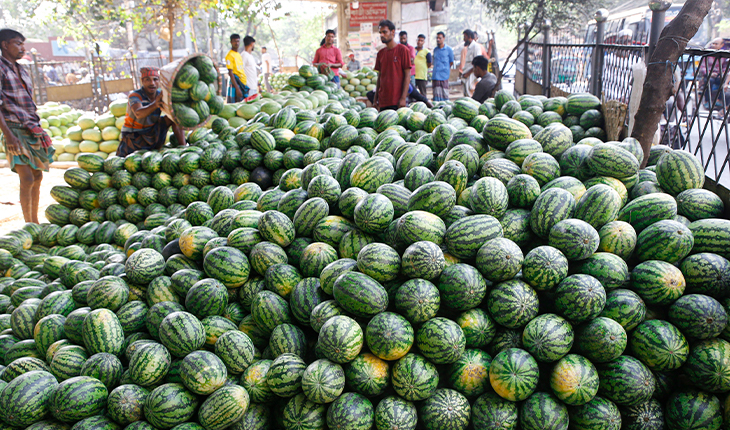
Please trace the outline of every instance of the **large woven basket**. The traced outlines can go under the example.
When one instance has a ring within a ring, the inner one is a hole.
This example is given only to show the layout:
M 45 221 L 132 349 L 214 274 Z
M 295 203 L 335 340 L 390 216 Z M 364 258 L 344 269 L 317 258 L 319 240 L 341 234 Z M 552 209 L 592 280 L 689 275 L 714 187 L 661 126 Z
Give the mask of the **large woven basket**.
M 164 66 L 160 70 L 160 82 L 163 96 L 161 110 L 177 124 L 179 124 L 172 107 L 171 92 L 178 72 L 188 61 L 194 58 L 207 55 L 203 53 L 195 53 L 170 63 Z M 210 114 L 207 118 L 201 120 L 199 124 L 194 127 L 182 127 L 186 130 L 192 130 L 200 127 L 206 124 L 210 118 Z
M 610 141 L 618 141 L 625 124 L 628 108 L 626 104 L 616 100 L 604 101 L 602 104 L 602 110 L 607 138 Z

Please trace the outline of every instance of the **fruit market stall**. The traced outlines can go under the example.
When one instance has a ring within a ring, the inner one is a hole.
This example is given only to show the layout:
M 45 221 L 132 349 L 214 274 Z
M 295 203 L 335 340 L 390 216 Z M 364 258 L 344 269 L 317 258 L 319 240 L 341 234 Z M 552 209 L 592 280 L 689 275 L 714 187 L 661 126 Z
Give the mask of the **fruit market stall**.
M 246 104 L 226 105 L 186 136 L 190 145 L 117 157 L 89 153 L 76 157 L 79 165 L 64 172 L 65 185 L 54 187 L 45 225 L 29 224 L 0 237 L 0 421 L 8 428 L 51 429 L 390 429 L 459 430 L 470 429 L 720 429 L 728 420 L 723 403 L 730 388 L 730 337 L 727 326 L 730 303 L 730 225 L 722 199 L 704 188 L 704 168 L 692 154 L 657 145 L 646 155 L 634 139 L 606 143 L 599 99 L 583 94 L 549 99 L 539 96 L 514 97 L 503 91 L 482 105 L 465 98 L 428 108 L 421 103 L 380 113 L 324 82 L 303 90 L 312 77 L 296 76 L 293 87 Z M 193 99 L 193 70 L 172 80 Z

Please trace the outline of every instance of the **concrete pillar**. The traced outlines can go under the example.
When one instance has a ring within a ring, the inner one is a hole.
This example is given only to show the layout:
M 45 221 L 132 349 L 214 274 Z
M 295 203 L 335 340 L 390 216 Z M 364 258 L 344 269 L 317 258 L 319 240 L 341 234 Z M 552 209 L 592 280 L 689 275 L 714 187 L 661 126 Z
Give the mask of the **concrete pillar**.
M 338 24 L 337 33 L 337 45 L 342 52 L 344 57 L 346 55 L 347 45 L 347 37 L 349 30 L 349 20 L 347 17 L 346 11 L 349 7 L 349 3 L 343 2 L 339 2 L 337 5 L 337 20 Z
M 397 30 L 401 29 L 402 23 L 402 19 L 401 0 L 388 0 L 388 19 L 393 22 Z

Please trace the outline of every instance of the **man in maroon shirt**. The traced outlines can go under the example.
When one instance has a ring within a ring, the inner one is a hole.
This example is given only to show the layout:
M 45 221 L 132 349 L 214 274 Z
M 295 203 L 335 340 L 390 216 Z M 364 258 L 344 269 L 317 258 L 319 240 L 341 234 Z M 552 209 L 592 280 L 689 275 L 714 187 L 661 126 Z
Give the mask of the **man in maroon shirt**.
M 410 77 L 412 64 L 409 50 L 403 45 L 398 43 L 394 40 L 395 30 L 394 24 L 388 20 L 382 20 L 379 24 L 379 31 L 381 40 L 386 46 L 378 52 L 374 69 L 379 72 L 379 76 L 374 94 L 373 105 L 381 111 L 389 109 L 396 110 L 401 107 L 405 107 L 409 89 Z

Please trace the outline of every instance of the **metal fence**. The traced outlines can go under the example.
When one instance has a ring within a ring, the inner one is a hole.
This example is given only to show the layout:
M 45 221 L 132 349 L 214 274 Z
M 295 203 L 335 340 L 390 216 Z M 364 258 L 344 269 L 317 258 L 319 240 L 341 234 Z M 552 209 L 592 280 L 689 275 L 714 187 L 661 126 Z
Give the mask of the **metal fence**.
M 730 79 L 730 52 L 723 51 L 687 49 L 675 66 L 674 75 L 676 92 L 668 101 L 661 123 L 661 143 L 671 146 L 676 149 L 684 149 L 693 153 L 702 161 L 707 177 L 730 189 L 730 158 L 730 131 L 727 124 L 730 119 L 730 90 L 726 84 Z
M 518 71 L 522 73 L 522 83 L 516 87 L 523 93 L 540 94 L 550 97 L 575 93 L 590 92 L 605 101 L 616 100 L 628 105 L 633 88 L 634 68 L 637 64 L 645 63 L 649 57 L 652 44 L 621 44 L 628 41 L 603 38 L 604 30 L 599 28 L 589 44 L 584 40 L 585 36 L 566 34 L 551 34 L 548 26 L 521 47 L 519 52 Z M 730 51 L 687 49 L 674 67 L 676 90 L 668 103 L 660 125 L 660 142 L 676 149 L 684 149 L 693 153 L 702 161 L 708 178 L 730 189 L 730 131 L 727 126 L 730 115 Z M 652 21 L 665 22 L 654 17 Z

